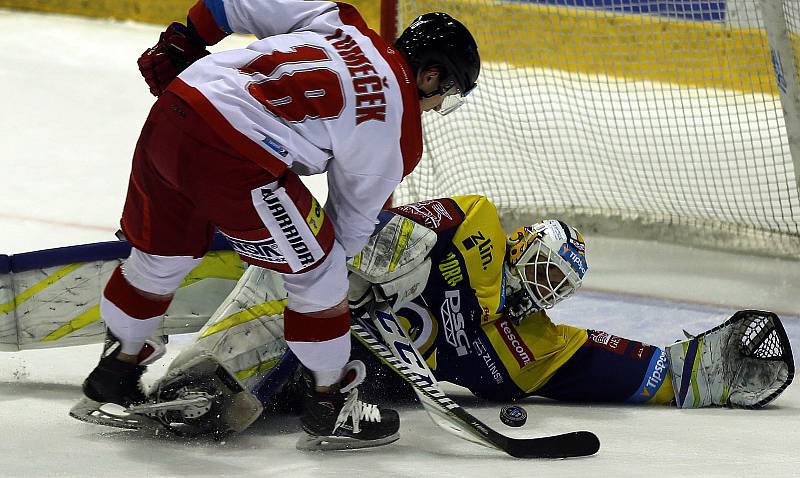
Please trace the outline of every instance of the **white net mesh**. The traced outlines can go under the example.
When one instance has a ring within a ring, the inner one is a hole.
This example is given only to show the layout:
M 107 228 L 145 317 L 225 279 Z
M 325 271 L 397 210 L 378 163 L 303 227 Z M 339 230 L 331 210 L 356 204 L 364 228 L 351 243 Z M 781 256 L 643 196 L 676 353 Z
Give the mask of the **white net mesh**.
M 403 0 L 398 5 L 398 32 L 420 13 L 443 10 L 466 24 L 476 37 L 484 64 L 476 91 L 469 96 L 467 105 L 449 116 L 425 115 L 425 158 L 394 196 L 397 204 L 428 198 L 470 193 L 486 194 L 499 206 L 507 227 L 532 223 L 544 216 L 556 216 L 588 232 L 675 241 L 702 246 L 800 258 L 800 199 L 769 50 L 757 1 L 542 0 L 530 2 L 501 2 L 485 0 Z M 800 32 L 800 2 L 791 0 L 785 9 L 791 35 Z

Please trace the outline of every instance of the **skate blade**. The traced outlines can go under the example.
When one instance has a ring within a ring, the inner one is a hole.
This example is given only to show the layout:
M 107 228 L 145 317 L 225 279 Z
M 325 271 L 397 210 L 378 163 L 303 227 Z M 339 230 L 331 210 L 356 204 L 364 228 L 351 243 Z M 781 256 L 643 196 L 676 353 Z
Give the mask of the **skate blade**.
M 69 415 L 79 420 L 94 424 L 126 429 L 137 429 L 135 430 L 161 428 L 159 423 L 151 419 L 144 416 L 127 413 L 125 408 L 119 405 L 111 403 L 103 403 L 92 400 L 87 397 L 83 397 L 79 402 L 70 409 Z
M 154 414 L 160 412 L 174 410 L 184 410 L 191 409 L 196 411 L 200 415 L 206 412 L 210 409 L 212 402 L 212 397 L 203 396 L 194 398 L 172 400 L 167 402 L 155 403 L 147 403 L 139 405 L 133 405 L 126 410 L 127 413 L 142 414 Z
M 399 439 L 399 431 L 394 434 L 383 438 L 371 440 L 363 440 L 350 437 L 332 436 L 320 436 L 304 435 L 297 442 L 296 447 L 298 450 L 309 451 L 329 451 L 368 448 L 379 446 L 391 443 Z

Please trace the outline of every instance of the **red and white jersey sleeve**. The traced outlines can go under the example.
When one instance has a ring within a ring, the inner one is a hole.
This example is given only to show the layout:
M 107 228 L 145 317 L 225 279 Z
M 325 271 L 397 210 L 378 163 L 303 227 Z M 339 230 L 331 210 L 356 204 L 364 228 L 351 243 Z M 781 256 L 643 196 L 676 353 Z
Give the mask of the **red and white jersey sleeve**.
M 404 58 L 369 29 L 353 6 L 328 2 L 277 0 L 225 0 L 224 9 L 229 27 L 267 36 L 243 49 L 216 53 L 194 62 L 168 88 L 188 102 L 232 147 L 276 176 L 280 176 L 289 168 L 299 174 L 315 174 L 328 171 L 329 196 L 325 209 L 334 225 L 337 238 L 349 256 L 356 254 L 366 243 L 373 230 L 380 209 L 404 176 L 416 166 L 422 153 L 421 116 L 415 79 Z M 299 29 L 288 33 L 272 34 L 298 25 Z
M 189 10 L 189 17 L 202 37 L 212 44 L 231 33 L 253 34 L 259 39 L 271 36 L 303 30 L 308 27 L 322 14 L 336 8 L 336 4 L 328 1 L 280 0 L 200 0 Z

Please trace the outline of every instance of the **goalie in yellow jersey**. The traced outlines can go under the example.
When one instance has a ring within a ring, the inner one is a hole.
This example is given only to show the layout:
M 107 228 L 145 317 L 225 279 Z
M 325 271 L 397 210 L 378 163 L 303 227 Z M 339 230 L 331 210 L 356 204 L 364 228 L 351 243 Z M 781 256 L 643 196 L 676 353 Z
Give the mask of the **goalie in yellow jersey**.
M 354 317 L 363 316 L 376 293 L 387 299 L 437 380 L 457 384 L 486 399 L 508 402 L 535 395 L 564 401 L 673 404 L 686 409 L 716 405 L 758 408 L 773 400 L 790 384 L 795 370 L 788 341 L 777 315 L 759 311 L 743 311 L 708 332 L 663 348 L 604 332 L 551 323 L 546 311 L 576 292 L 588 270 L 584 237 L 574 228 L 554 219 L 517 229 L 507 236 L 501 225 L 494 205 L 485 197 L 473 195 L 418 202 L 384 211 L 368 245 L 348 262 L 350 283 L 349 298 Z M 199 334 L 196 342 L 180 354 L 151 393 L 154 402 L 135 411 L 187 434 L 241 431 L 260 415 L 262 405 L 284 405 L 302 380 L 282 335 L 282 313 L 287 297 L 279 274 L 251 265 Z M 370 389 L 382 391 L 387 399 L 410 392 L 409 387 L 381 365 L 363 345 L 354 341 L 354 354 L 376 370 Z M 118 417 L 104 421 L 95 416 L 91 421 L 118 426 Z

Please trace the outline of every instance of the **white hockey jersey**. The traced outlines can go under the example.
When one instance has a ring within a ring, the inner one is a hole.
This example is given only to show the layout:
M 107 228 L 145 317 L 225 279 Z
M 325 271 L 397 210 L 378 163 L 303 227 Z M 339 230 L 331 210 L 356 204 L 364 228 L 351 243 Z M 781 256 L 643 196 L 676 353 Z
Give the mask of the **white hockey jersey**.
M 232 32 L 254 34 L 259 39 L 244 49 L 215 53 L 197 61 L 179 75 L 168 89 L 190 103 L 236 151 L 278 176 L 290 169 L 302 176 L 328 171 L 329 191 L 326 212 L 333 223 L 337 239 L 350 257 L 355 255 L 366 243 L 373 230 L 380 209 L 399 183 L 417 165 L 422 153 L 421 116 L 415 77 L 403 57 L 370 29 L 353 6 L 322 1 L 281 0 L 201 0 L 190 15 L 194 23 L 205 21 L 197 30 L 207 31 L 212 20 L 223 34 Z

